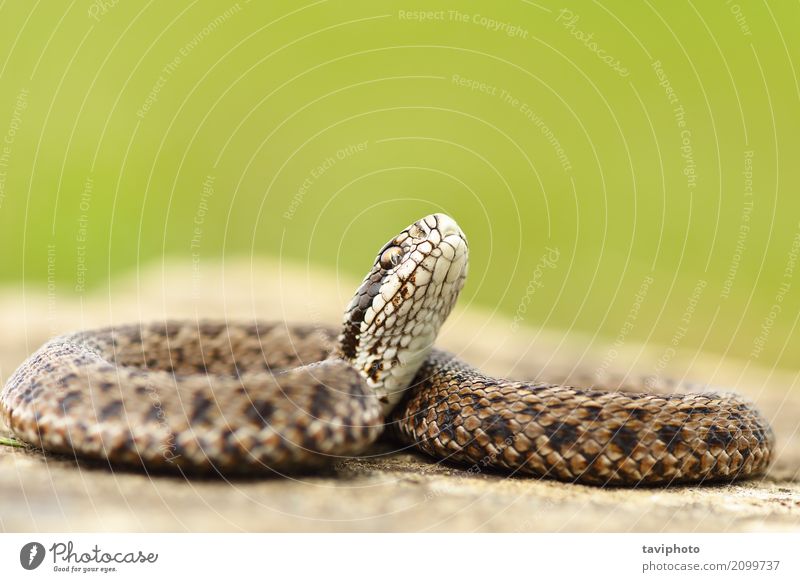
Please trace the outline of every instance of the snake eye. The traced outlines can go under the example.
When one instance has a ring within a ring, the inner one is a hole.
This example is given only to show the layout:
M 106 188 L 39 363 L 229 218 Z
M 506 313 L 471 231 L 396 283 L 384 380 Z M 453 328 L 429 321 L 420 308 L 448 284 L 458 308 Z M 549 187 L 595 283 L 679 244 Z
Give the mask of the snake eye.
M 399 264 L 402 256 L 402 249 L 398 246 L 392 246 L 387 249 L 381 254 L 380 261 L 380 265 L 384 270 L 388 270 Z

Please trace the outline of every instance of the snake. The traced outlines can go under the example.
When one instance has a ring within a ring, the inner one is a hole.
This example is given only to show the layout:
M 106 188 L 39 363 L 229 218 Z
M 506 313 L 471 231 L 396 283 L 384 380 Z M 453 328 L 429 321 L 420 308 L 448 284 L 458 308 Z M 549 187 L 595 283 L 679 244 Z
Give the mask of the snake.
M 489 376 L 433 344 L 465 283 L 468 270 L 468 241 L 453 217 L 437 212 L 411 224 L 381 247 L 373 264 L 347 306 L 340 327 L 266 320 L 169 319 L 78 331 L 50 339 L 11 375 L 0 394 L 0 414 L 15 437 L 39 449 L 120 466 L 190 475 L 289 474 L 321 468 L 365 453 L 380 438 L 472 472 L 478 471 L 599 486 L 632 486 L 722 482 L 763 475 L 774 453 L 774 435 L 767 420 L 749 401 L 729 391 L 661 392 L 643 387 L 638 391 L 591 385 L 511 380 Z

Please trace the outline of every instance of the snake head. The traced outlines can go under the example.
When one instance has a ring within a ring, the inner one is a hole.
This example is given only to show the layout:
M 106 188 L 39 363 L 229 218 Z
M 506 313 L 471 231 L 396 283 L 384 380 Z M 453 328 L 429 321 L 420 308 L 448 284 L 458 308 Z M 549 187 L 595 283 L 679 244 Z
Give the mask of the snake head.
M 408 226 L 381 248 L 371 269 L 354 295 L 345 312 L 343 328 L 334 354 L 350 362 L 360 373 L 382 402 L 385 414 L 397 403 L 428 355 L 442 324 L 450 312 L 464 284 L 468 268 L 468 246 L 465 236 L 453 219 L 444 214 L 431 214 Z

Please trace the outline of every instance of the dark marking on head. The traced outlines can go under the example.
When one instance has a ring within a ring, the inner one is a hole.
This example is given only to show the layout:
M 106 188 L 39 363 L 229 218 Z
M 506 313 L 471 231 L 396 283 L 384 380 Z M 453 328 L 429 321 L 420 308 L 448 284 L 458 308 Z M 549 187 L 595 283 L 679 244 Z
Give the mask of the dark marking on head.
M 347 359 L 354 359 L 356 356 L 356 348 L 358 344 L 360 335 L 360 326 L 364 316 L 364 311 L 357 308 L 351 312 L 351 318 L 344 324 L 344 328 L 339 343 L 343 356 Z
M 349 313 L 339 340 L 339 346 L 343 356 L 347 359 L 354 359 L 356 355 L 356 349 L 359 343 L 361 326 L 364 321 L 368 307 L 372 304 L 373 299 L 380 293 L 380 289 L 383 282 L 383 273 L 379 270 L 373 270 L 363 283 L 356 293 L 358 299 L 354 306 Z

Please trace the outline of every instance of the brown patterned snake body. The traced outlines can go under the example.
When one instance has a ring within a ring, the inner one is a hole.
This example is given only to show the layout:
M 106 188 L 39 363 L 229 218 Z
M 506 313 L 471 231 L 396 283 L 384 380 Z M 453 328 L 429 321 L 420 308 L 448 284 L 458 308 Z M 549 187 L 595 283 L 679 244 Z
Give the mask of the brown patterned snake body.
M 773 439 L 770 427 L 754 408 L 735 395 L 711 393 L 685 394 L 629 393 L 491 378 L 431 346 L 466 279 L 468 243 L 453 219 L 438 213 L 414 223 L 386 244 L 347 309 L 342 330 L 282 323 L 236 323 L 221 321 L 172 321 L 79 332 L 51 340 L 25 362 L 8 381 L 0 400 L 5 422 L 18 437 L 42 449 L 153 469 L 232 473 L 303 469 L 364 451 L 388 426 L 395 438 L 438 458 L 514 473 L 599 485 L 663 484 L 728 480 L 762 474 L 770 462 Z

